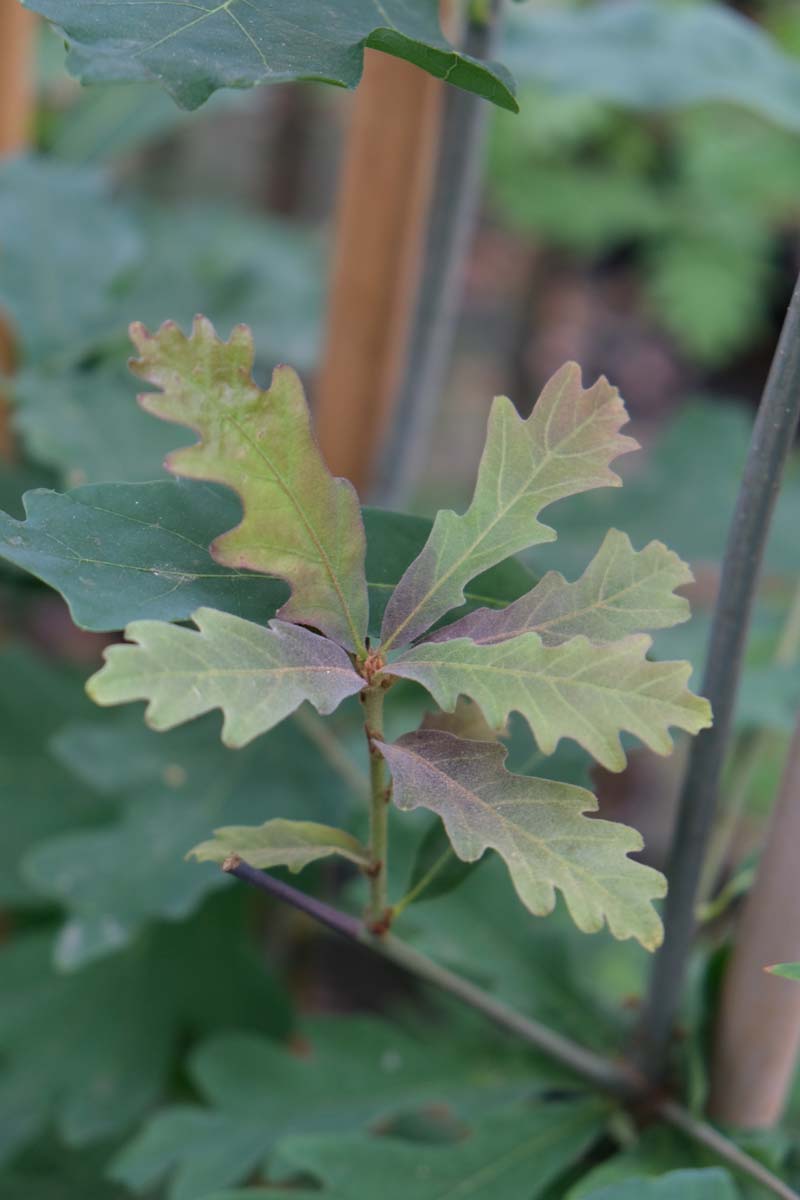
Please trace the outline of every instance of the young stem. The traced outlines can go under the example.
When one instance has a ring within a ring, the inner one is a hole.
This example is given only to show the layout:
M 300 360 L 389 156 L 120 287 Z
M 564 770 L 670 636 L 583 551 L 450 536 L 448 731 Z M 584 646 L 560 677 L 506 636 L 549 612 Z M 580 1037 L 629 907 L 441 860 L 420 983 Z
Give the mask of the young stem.
M 457 998 L 497 1026 L 516 1036 L 582 1077 L 599 1089 L 626 1100 L 636 1101 L 646 1097 L 646 1081 L 632 1065 L 606 1059 L 535 1020 L 517 1012 L 486 992 L 391 935 L 376 938 L 355 918 L 339 911 L 256 869 L 234 855 L 223 865 L 225 871 L 302 911 L 324 926 L 361 945 Z M 707 1123 L 697 1119 L 671 1099 L 657 1096 L 652 1111 L 663 1120 L 681 1130 L 690 1138 L 712 1150 L 725 1162 L 748 1176 L 784 1200 L 800 1200 L 799 1195 L 770 1171 Z
M 702 690 L 714 709 L 714 727 L 699 734 L 692 744 L 667 871 L 669 890 L 664 912 L 665 940 L 655 959 L 639 1031 L 638 1060 L 648 1077 L 657 1081 L 664 1075 L 671 1035 L 680 1000 L 694 932 L 696 899 L 699 879 L 713 827 L 719 783 L 730 735 L 743 654 L 767 536 L 781 480 L 800 416 L 800 278 L 793 294 L 757 416 L 725 552 Z
M 392 906 L 393 919 L 397 917 L 422 894 L 451 859 L 454 853 L 449 847 L 437 859 L 417 883 L 408 893 Z
M 370 884 L 370 897 L 366 919 L 373 930 L 384 929 L 388 908 L 387 876 L 389 783 L 386 763 L 375 742 L 383 740 L 383 709 L 385 690 L 379 683 L 368 685 L 363 694 L 365 717 L 365 727 L 370 763 L 370 811 L 369 844 L 372 862 L 369 872 Z

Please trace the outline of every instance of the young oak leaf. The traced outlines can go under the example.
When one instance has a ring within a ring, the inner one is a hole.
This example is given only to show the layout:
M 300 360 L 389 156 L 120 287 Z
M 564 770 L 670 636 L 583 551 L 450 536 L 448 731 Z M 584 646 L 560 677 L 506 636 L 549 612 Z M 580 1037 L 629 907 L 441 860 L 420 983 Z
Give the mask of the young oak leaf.
M 400 810 L 428 807 L 442 818 L 455 853 L 465 861 L 475 861 L 488 849 L 495 849 L 505 861 L 521 901 L 537 916 L 553 911 L 556 887 L 562 893 L 575 923 L 584 932 L 597 932 L 606 921 L 615 938 L 635 938 L 647 949 L 657 948 L 662 938 L 661 922 L 651 902 L 666 893 L 666 882 L 659 872 L 626 856 L 643 848 L 639 833 L 618 823 L 586 818 L 585 813 L 597 809 L 596 797 L 584 789 L 568 784 L 511 774 L 504 767 L 507 750 L 496 743 L 467 741 L 446 733 L 416 731 L 380 748 L 390 767 L 394 782 L 394 799 Z
M 668 627 L 688 620 L 690 612 L 687 600 L 675 594 L 673 589 L 694 581 L 688 566 L 661 542 L 653 541 L 640 551 L 635 551 L 627 535 L 612 528 L 607 534 L 599 550 L 581 577 L 570 584 L 559 572 L 549 571 L 529 593 L 502 609 L 481 608 L 436 632 L 428 641 L 439 642 L 465 636 L 479 644 L 498 643 L 527 632 L 537 632 L 546 646 L 558 645 L 577 635 L 583 635 L 595 642 L 610 642 L 631 634 Z
M 562 736 L 576 740 L 605 768 L 617 772 L 627 765 L 619 734 L 627 730 L 658 754 L 667 754 L 673 749 L 669 729 L 672 725 L 693 734 L 712 723 L 709 702 L 691 693 L 686 686 L 692 668 L 688 662 L 649 662 L 646 656 L 652 641 L 647 635 L 634 635 L 609 644 L 594 644 L 582 635 L 556 646 L 546 646 L 536 633 L 527 633 L 496 644 L 479 645 L 464 637 L 440 643 L 426 642 L 405 651 L 389 668 L 393 675 L 413 679 L 425 687 L 444 710 L 452 712 L 461 693 L 478 703 L 491 726 L 500 726 L 513 710 L 520 712 L 530 726 L 543 753 L 552 754 Z
M 556 539 L 555 531 L 537 520 L 542 509 L 561 498 L 602 486 L 619 486 L 621 481 L 608 465 L 618 456 L 638 448 L 638 443 L 618 432 L 628 419 L 620 394 L 602 377 L 587 391 L 582 386 L 580 366 L 569 362 L 550 379 L 528 419 L 521 418 L 506 397 L 496 397 L 491 409 L 486 441 L 472 503 L 463 516 L 446 509 L 437 514 L 428 542 L 402 578 L 386 608 L 382 633 L 384 650 L 409 643 L 426 631 L 436 620 L 463 602 L 465 585 L 479 573 L 524 548 Z
M 148 701 L 145 717 L 149 727 L 162 732 L 218 707 L 223 711 L 222 742 L 232 748 L 240 748 L 278 723 L 307 700 L 322 713 L 331 713 L 343 699 L 363 689 L 363 681 L 353 668 L 347 654 L 337 644 L 302 627 L 274 620 L 267 628 L 223 612 L 203 607 L 192 615 L 197 631 L 159 621 L 140 620 L 129 625 L 125 634 L 131 644 L 113 645 L 105 651 L 105 664 L 87 683 L 87 692 L 96 703 L 106 706 L 141 700 Z
M 240 525 L 213 541 L 210 552 L 217 563 L 280 577 L 290 585 L 293 594 L 278 614 L 282 619 L 313 626 L 351 650 L 363 649 L 368 617 L 368 601 L 364 565 L 366 544 L 357 495 L 349 482 L 330 475 L 312 435 L 308 408 L 300 379 L 290 367 L 277 367 L 266 393 L 252 379 L 254 352 L 251 332 L 244 326 L 236 327 L 227 343 L 218 338 L 209 320 L 197 316 L 189 338 L 171 321 L 151 335 L 140 323 L 131 326 L 131 337 L 140 355 L 130 363 L 133 373 L 162 390 L 140 396 L 142 408 L 158 417 L 190 427 L 201 437 L 195 445 L 171 453 L 165 464 L 176 475 L 223 483 L 238 493 L 245 511 Z
M 370 852 L 356 838 L 343 830 L 314 822 L 276 818 L 257 826 L 228 826 L 216 829 L 213 838 L 201 843 L 192 849 L 187 856 L 201 862 L 210 861 L 222 864 L 228 858 L 235 855 L 246 859 L 252 866 L 262 869 L 278 866 L 286 866 L 293 872 L 297 873 L 310 863 L 324 857 L 337 854 L 364 868 L 370 864 Z

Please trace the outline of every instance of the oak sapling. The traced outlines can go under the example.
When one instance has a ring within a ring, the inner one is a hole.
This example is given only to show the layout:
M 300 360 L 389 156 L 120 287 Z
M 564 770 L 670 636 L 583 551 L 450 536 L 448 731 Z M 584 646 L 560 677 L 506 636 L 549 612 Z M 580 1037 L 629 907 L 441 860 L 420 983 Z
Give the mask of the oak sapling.
M 158 389 L 140 397 L 146 411 L 196 431 L 199 441 L 170 455 L 166 464 L 174 475 L 225 484 L 238 494 L 244 516 L 209 547 L 215 564 L 278 577 L 291 589 L 288 600 L 266 625 L 207 607 L 193 613 L 194 630 L 164 621 L 138 620 L 126 628 L 127 643 L 108 648 L 104 667 L 88 682 L 89 694 L 102 706 L 145 699 L 147 723 L 163 731 L 212 709 L 222 709 L 224 743 L 239 748 L 307 701 L 325 715 L 355 693 L 362 698 L 371 783 L 369 843 L 362 846 L 349 832 L 286 817 L 254 827 L 224 827 L 192 851 L 197 859 L 223 862 L 233 855 L 261 868 L 284 865 L 295 871 L 323 856 L 339 855 L 359 865 L 369 881 L 368 928 L 382 933 L 409 902 L 387 897 L 388 805 L 392 795 L 401 811 L 423 806 L 438 814 L 456 857 L 470 863 L 492 848 L 504 859 L 521 901 L 535 915 L 551 912 L 559 889 L 578 928 L 591 933 L 607 923 L 613 934 L 653 949 L 661 941 L 661 923 L 651 901 L 665 894 L 665 881 L 657 871 L 627 857 L 642 847 L 638 833 L 619 824 L 587 818 L 597 800 L 582 787 L 508 773 L 503 748 L 480 729 L 501 729 L 513 710 L 527 721 L 543 754 L 552 754 L 562 737 L 574 739 L 610 771 L 626 766 L 620 735 L 626 730 L 660 755 L 671 751 L 671 726 L 694 734 L 711 723 L 708 703 L 688 691 L 689 663 L 650 661 L 650 631 L 686 620 L 689 606 L 674 590 L 692 580 L 688 567 L 658 541 L 637 552 L 624 534 L 612 529 L 579 581 L 569 582 L 553 571 L 507 607 L 462 609 L 469 581 L 518 552 L 557 537 L 539 514 L 557 499 L 621 482 L 609 465 L 637 444 L 619 432 L 628 417 L 617 391 L 602 378 L 585 390 L 577 364 L 567 364 L 549 381 L 527 420 L 503 397 L 494 400 L 472 503 L 464 514 L 440 511 L 422 550 L 405 571 L 384 609 L 380 638 L 371 643 L 363 521 L 353 487 L 330 475 L 316 447 L 301 383 L 290 368 L 278 367 L 266 392 L 252 382 L 253 350 L 250 332 L 239 326 L 226 343 L 199 317 L 189 338 L 170 322 L 154 334 L 134 325 L 134 373 Z M 396 679 L 416 680 L 452 718 L 437 729 L 429 724 L 389 745 L 382 716 L 387 694 Z M 465 718 L 460 696 L 474 703 Z M 458 620 L 441 624 L 454 609 Z

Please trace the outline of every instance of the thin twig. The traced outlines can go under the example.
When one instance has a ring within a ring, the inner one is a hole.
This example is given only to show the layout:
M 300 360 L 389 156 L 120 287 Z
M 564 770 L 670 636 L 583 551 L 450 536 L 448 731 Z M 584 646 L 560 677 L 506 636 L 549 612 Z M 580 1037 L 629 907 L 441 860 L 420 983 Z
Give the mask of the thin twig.
M 798 1193 L 772 1173 L 768 1168 L 745 1152 L 734 1142 L 726 1137 L 711 1125 L 695 1117 L 681 1106 L 670 1100 L 664 1100 L 658 1105 L 657 1110 L 662 1119 L 681 1131 L 692 1140 L 706 1147 L 735 1169 L 748 1176 L 784 1200 L 797 1200 Z
M 225 871 L 302 911 L 329 929 L 375 953 L 459 999 L 497 1026 L 517 1036 L 598 1088 L 623 1100 L 636 1101 L 646 1096 L 647 1085 L 643 1076 L 631 1065 L 606 1059 L 537 1021 L 522 1015 L 481 989 L 389 934 L 376 938 L 357 918 L 341 912 L 254 868 L 235 855 L 222 866 Z M 695 1118 L 678 1104 L 667 1098 L 659 1098 L 651 1110 L 695 1141 L 710 1149 L 733 1168 L 747 1175 L 784 1200 L 800 1200 L 800 1196 L 775 1175 L 708 1124 Z
M 637 1060 L 648 1078 L 658 1082 L 665 1074 L 671 1035 L 680 1001 L 695 927 L 695 904 L 702 867 L 713 828 L 720 777 L 729 740 L 744 651 L 770 522 L 800 414 L 800 279 L 793 294 L 757 416 L 724 557 L 702 690 L 714 709 L 714 726 L 693 740 L 667 872 L 670 888 L 664 910 L 665 940 L 654 962 L 647 1002 L 644 1006 L 636 1051 Z

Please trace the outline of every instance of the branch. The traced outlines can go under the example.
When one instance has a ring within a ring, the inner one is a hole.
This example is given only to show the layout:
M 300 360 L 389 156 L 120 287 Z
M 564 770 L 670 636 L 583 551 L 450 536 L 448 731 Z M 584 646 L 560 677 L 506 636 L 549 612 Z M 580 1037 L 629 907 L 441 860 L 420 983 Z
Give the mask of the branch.
M 327 928 L 375 953 L 459 999 L 497 1026 L 513 1034 L 600 1089 L 628 1102 L 647 1100 L 648 1086 L 644 1077 L 631 1065 L 606 1059 L 537 1021 L 522 1015 L 481 989 L 389 934 L 379 937 L 373 936 L 359 920 L 319 901 L 261 871 L 254 868 L 237 856 L 231 856 L 222 867 L 224 871 L 305 913 Z M 694 1140 L 712 1150 L 725 1162 L 758 1182 L 783 1200 L 800 1200 L 800 1196 L 770 1171 L 709 1125 L 697 1119 L 670 1099 L 659 1097 L 650 1110 Z
M 669 890 L 664 911 L 665 939 L 653 965 L 649 993 L 643 1012 L 635 1057 L 650 1080 L 658 1081 L 664 1076 L 671 1036 L 680 1000 L 694 932 L 696 899 L 701 872 L 713 827 L 721 773 L 730 735 L 745 646 L 770 522 L 800 414 L 800 283 L 798 279 L 788 310 L 757 417 L 725 551 L 702 690 L 713 706 L 714 726 L 698 735 L 692 744 L 667 871 Z

